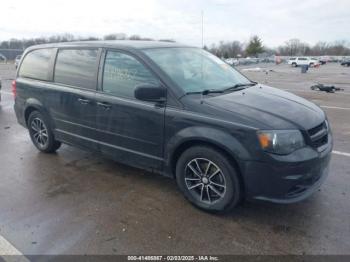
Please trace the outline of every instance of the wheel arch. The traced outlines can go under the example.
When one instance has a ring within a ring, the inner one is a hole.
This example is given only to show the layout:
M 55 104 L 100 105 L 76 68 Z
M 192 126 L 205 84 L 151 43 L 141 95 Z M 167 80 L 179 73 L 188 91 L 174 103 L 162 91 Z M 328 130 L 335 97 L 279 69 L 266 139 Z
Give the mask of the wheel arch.
M 213 148 L 223 153 L 231 160 L 236 164 L 239 169 L 239 165 L 237 159 L 226 149 L 216 143 L 214 143 L 211 141 L 207 141 L 203 139 L 196 138 L 194 139 L 189 139 L 185 141 L 184 141 L 176 147 L 174 151 L 171 155 L 170 161 L 170 165 L 172 173 L 175 177 L 175 171 L 177 162 L 183 152 L 184 152 L 188 149 L 195 146 L 205 146 Z
M 244 188 L 244 180 L 243 173 L 244 169 L 243 162 L 245 160 L 251 159 L 251 155 L 238 139 L 228 132 L 223 130 L 212 127 L 190 127 L 181 131 L 171 139 L 167 144 L 165 159 L 166 163 L 165 172 L 170 177 L 176 178 L 176 165 L 182 153 L 189 148 L 195 146 L 208 146 L 218 151 L 227 157 L 237 171 L 241 184 L 242 191 Z
M 47 111 L 44 106 L 39 100 L 32 98 L 31 98 L 27 100 L 25 104 L 24 114 L 24 118 L 26 126 L 28 126 L 28 120 L 31 113 L 35 111 L 39 111 L 40 113 L 44 114 L 45 118 L 46 116 L 47 118 L 51 125 L 52 125 L 52 122 Z
M 244 198 L 245 194 L 245 183 L 244 178 L 242 172 L 242 168 L 239 163 L 238 158 L 231 153 L 224 147 L 218 144 L 211 141 L 207 141 L 203 139 L 197 139 L 191 139 L 187 140 L 180 144 L 178 146 L 173 153 L 170 162 L 171 173 L 174 179 L 175 177 L 176 179 L 176 166 L 179 159 L 182 153 L 186 151 L 188 149 L 195 146 L 204 146 L 209 147 L 217 151 L 226 156 L 228 160 L 232 163 L 237 173 L 239 179 L 240 187 L 241 191 L 242 189 L 242 195 Z
M 40 109 L 38 107 L 34 106 L 30 105 L 32 106 L 29 106 L 25 109 L 24 114 L 24 115 L 26 126 L 28 126 L 28 120 L 31 113 L 35 111 L 40 111 Z

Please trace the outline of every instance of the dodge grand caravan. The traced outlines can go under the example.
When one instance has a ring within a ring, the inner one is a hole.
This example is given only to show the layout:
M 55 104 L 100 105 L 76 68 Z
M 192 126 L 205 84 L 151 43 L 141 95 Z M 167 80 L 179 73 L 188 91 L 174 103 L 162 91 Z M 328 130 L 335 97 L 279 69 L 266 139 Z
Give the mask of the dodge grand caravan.
M 53 44 L 30 47 L 25 52 L 12 88 L 15 98 L 15 111 L 19 123 L 28 128 L 31 140 L 38 150 L 48 153 L 55 152 L 63 143 L 102 153 L 122 163 L 174 178 L 186 198 L 194 205 L 207 211 L 218 212 L 233 209 L 242 199 L 254 199 L 280 203 L 290 203 L 302 200 L 318 189 L 327 176 L 332 146 L 332 135 L 325 113 L 316 105 L 290 93 L 251 81 L 218 58 L 201 49 L 171 43 L 132 41 L 102 41 Z

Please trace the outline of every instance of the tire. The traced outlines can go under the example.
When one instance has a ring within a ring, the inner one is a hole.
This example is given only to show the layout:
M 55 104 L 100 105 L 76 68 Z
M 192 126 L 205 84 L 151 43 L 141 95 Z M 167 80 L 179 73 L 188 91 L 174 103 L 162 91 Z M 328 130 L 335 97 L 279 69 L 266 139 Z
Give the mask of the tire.
M 35 111 L 30 114 L 28 120 L 28 124 L 27 124 L 30 136 L 33 143 L 39 151 L 46 153 L 54 153 L 61 146 L 61 142 L 55 140 L 49 121 L 39 111 Z
M 236 169 L 226 155 L 215 149 L 207 146 L 195 146 L 186 150 L 179 158 L 176 165 L 176 178 L 178 186 L 186 198 L 195 206 L 205 211 L 213 213 L 222 213 L 230 211 L 239 204 L 242 197 L 241 182 Z
M 296 63 L 292 63 L 292 67 L 297 67 L 297 64 Z

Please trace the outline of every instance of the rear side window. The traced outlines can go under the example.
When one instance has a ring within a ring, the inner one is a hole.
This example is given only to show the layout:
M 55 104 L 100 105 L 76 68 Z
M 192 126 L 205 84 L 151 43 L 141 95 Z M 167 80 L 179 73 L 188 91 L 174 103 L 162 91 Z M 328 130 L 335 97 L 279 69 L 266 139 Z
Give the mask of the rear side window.
M 141 84 L 147 84 L 145 83 L 155 84 L 159 83 L 158 81 L 147 68 L 134 57 L 120 52 L 112 51 L 108 51 L 106 56 L 105 61 L 103 76 L 103 91 L 117 96 L 125 97 L 130 98 L 134 98 L 134 91 L 137 86 Z
M 19 72 L 19 76 L 22 77 L 26 77 L 35 79 L 40 80 L 50 80 L 50 74 L 49 76 L 50 66 L 50 61 L 53 54 L 53 49 L 40 49 L 32 51 L 26 55 L 21 65 Z
M 59 50 L 56 61 L 54 77 L 55 82 L 83 88 L 92 89 L 96 89 L 96 77 L 98 50 L 96 49 L 63 49 Z

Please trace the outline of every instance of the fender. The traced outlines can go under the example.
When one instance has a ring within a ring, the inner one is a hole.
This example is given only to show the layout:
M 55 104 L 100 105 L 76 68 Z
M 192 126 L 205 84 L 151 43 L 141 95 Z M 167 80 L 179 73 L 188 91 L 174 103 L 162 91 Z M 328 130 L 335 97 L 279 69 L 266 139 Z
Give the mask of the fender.
M 26 121 L 27 121 L 28 113 L 28 109 L 33 108 L 39 111 L 46 117 L 50 124 L 51 128 L 53 128 L 53 124 L 52 119 L 48 111 L 45 107 L 38 99 L 34 98 L 28 98 L 25 102 L 23 115 L 25 120 Z M 26 123 L 25 123 L 26 125 L 28 124 Z
M 237 160 L 247 160 L 251 158 L 250 154 L 247 149 L 243 146 L 241 142 L 231 134 L 222 130 L 210 127 L 197 126 L 193 126 L 181 130 L 172 137 L 168 142 L 164 152 L 166 168 L 165 166 L 166 173 L 170 172 L 171 165 L 177 149 L 186 143 L 191 141 L 208 143 L 218 147 L 229 153 L 233 157 Z

